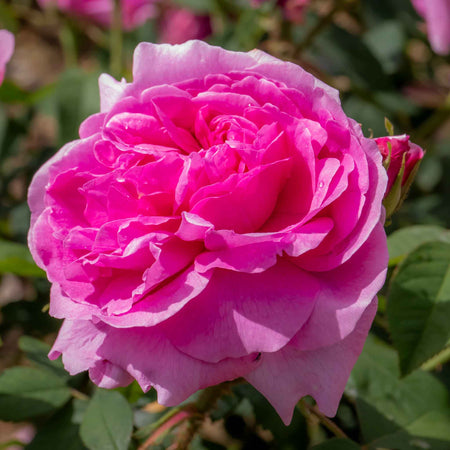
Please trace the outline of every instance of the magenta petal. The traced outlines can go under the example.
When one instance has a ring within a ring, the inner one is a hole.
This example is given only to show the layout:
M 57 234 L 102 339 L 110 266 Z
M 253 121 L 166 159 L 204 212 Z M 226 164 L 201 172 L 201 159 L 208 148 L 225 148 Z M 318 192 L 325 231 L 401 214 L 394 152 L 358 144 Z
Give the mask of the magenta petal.
M 388 252 L 385 244 L 386 236 L 382 225 L 378 224 L 367 241 L 346 263 L 331 271 L 315 274 L 321 285 L 321 289 L 314 309 L 309 320 L 299 333 L 301 340 L 299 346 L 304 350 L 312 350 L 338 342 L 352 332 L 367 306 L 383 285 L 387 270 Z
M 201 41 L 192 40 L 180 45 L 140 43 L 134 52 L 133 65 L 133 83 L 141 88 L 161 84 L 169 84 L 196 78 L 200 78 L 210 74 L 218 74 L 225 73 L 231 70 L 239 70 L 247 68 L 255 64 L 255 60 L 250 54 L 237 52 L 231 53 L 219 47 L 210 46 Z
M 308 318 L 314 306 L 319 287 L 315 279 L 285 260 L 280 260 L 277 265 L 261 273 L 249 274 L 220 270 L 215 270 L 210 282 L 205 290 L 196 298 L 186 305 L 181 314 L 177 314 L 163 324 L 166 334 L 179 349 L 193 357 L 210 362 L 216 362 L 229 357 L 236 358 L 256 352 L 271 352 L 279 350 L 293 337 Z
M 153 386 L 158 392 L 158 401 L 162 404 L 170 406 L 180 403 L 199 389 L 244 376 L 259 365 L 255 354 L 245 358 L 229 359 L 213 364 L 202 362 L 177 350 L 157 327 L 143 328 L 117 329 L 100 323 L 96 325 L 90 321 L 70 321 L 66 320 L 50 353 L 50 358 L 55 359 L 62 353 L 65 367 L 72 375 L 88 369 L 93 381 L 105 387 L 115 387 L 129 383 L 133 378 L 137 380 L 143 390 L 147 391 Z
M 208 197 L 201 200 L 193 206 L 191 212 L 214 224 L 216 228 L 233 230 L 239 233 L 256 232 L 270 216 L 276 203 L 279 193 L 290 174 L 289 173 L 290 164 L 289 160 L 281 160 L 275 163 L 260 167 L 249 172 L 237 182 L 236 186 L 227 194 Z
M 97 350 L 105 338 L 105 334 L 98 331 L 96 327 L 90 322 L 81 320 L 73 321 L 66 319 L 63 324 L 49 354 L 49 358 L 53 360 L 57 358 L 62 354 L 62 360 L 67 371 L 72 375 L 76 374 L 89 369 L 103 358 L 97 355 Z
M 120 82 L 116 80 L 108 74 L 102 74 L 99 78 L 99 82 L 101 113 L 109 111 L 122 96 L 124 96 L 127 87 L 127 83 L 124 79 Z
M 98 362 L 93 367 L 89 369 L 89 375 L 92 381 L 98 386 L 102 388 L 109 389 L 126 386 L 130 384 L 134 380 L 132 376 L 127 372 L 118 366 L 113 364 L 106 360 L 102 360 Z
M 151 292 L 143 297 L 139 302 L 135 303 L 131 309 L 124 314 L 110 315 L 101 313 L 97 313 L 98 317 L 104 322 L 117 327 L 135 327 L 145 326 L 150 327 L 168 319 L 180 310 L 194 298 L 198 296 L 208 284 L 211 274 L 208 273 L 202 274 L 197 273 L 192 266 L 182 272 L 173 280 L 159 288 L 155 292 Z
M 302 351 L 298 345 L 301 341 L 300 333 L 292 341 L 278 352 L 263 354 L 261 365 L 249 374 L 245 378 L 267 398 L 277 411 L 286 425 L 290 423 L 296 403 L 304 396 L 310 395 L 315 399 L 321 412 L 329 416 L 335 415 L 343 392 L 350 373 L 362 349 L 377 308 L 377 302 L 375 297 L 364 311 L 355 328 L 346 338 L 330 346 L 324 347 L 311 351 Z

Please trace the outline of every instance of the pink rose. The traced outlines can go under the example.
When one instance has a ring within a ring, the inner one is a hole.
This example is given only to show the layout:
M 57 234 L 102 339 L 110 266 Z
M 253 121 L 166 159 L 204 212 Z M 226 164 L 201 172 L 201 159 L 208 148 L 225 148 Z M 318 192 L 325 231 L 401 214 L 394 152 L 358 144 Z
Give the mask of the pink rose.
M 364 138 L 359 125 L 343 113 L 337 92 L 296 65 L 278 60 L 256 49 L 248 53 L 230 52 L 195 40 L 177 46 L 142 43 L 136 48 L 132 83 L 119 82 L 104 74 L 100 79 L 101 112 L 86 119 L 79 130 L 81 139 L 67 144 L 36 173 L 28 193 L 32 216 L 28 242 L 37 264 L 46 270 L 52 284 L 50 310 L 53 316 L 66 319 L 49 356 L 56 359 L 62 353 L 65 366 L 72 375 L 87 369 L 93 382 L 105 388 L 123 386 L 136 379 L 145 392 L 153 386 L 158 392 L 158 402 L 175 406 L 198 389 L 243 376 L 269 399 L 285 422 L 289 422 L 298 399 L 310 393 L 325 414 L 334 415 L 353 364 L 361 350 L 376 309 L 376 294 L 384 282 L 388 256 L 382 221 L 382 201 L 387 179 L 375 141 Z
M 14 50 L 14 44 L 15 42 L 13 34 L 6 30 L 0 30 L 0 86 L 2 83 L 4 78 L 6 67 L 5 67 L 11 58 Z
M 207 15 L 197 15 L 188 9 L 180 8 L 171 8 L 164 12 L 161 24 L 160 42 L 163 42 L 173 44 L 180 44 L 191 39 L 204 39 L 210 35 L 212 31 L 210 17 Z
M 392 215 L 400 206 L 406 195 L 417 171 L 420 163 L 424 155 L 423 149 L 410 141 L 408 135 L 402 135 L 400 136 L 390 136 L 377 138 L 375 139 L 383 158 L 384 165 L 387 166 L 388 183 L 385 195 L 384 204 L 386 208 L 388 216 Z
M 427 26 L 427 31 L 431 46 L 435 52 L 446 56 L 450 51 L 450 0 L 412 0 L 413 5 L 419 14 L 425 19 Z
M 42 7 L 46 7 L 50 5 L 55 5 L 61 10 L 76 16 L 84 17 L 102 26 L 107 27 L 111 25 L 114 7 L 114 0 L 37 0 Z M 156 0 L 121 0 L 121 15 L 123 22 L 123 26 L 125 30 L 131 30 L 143 24 L 155 14 L 155 9 L 154 4 Z

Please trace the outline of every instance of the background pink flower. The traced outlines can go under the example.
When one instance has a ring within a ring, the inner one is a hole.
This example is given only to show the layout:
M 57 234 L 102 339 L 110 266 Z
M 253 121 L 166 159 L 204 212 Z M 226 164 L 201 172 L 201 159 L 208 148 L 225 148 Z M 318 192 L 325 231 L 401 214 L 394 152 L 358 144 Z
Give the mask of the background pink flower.
M 0 84 L 2 83 L 5 75 L 6 65 L 10 60 L 14 50 L 14 35 L 6 30 L 0 30 Z
M 266 396 L 287 424 L 299 398 L 310 393 L 325 414 L 334 415 L 351 369 L 360 352 L 376 309 L 376 294 L 383 284 L 387 263 L 386 237 L 382 225 L 382 200 L 386 185 L 386 176 L 375 141 L 364 138 L 359 125 L 343 113 L 337 92 L 294 64 L 283 62 L 257 50 L 247 53 L 230 52 L 195 40 L 178 46 L 141 43 L 135 51 L 132 83 L 119 82 L 104 74 L 100 79 L 101 112 L 88 118 L 80 128 L 80 139 L 66 145 L 36 173 L 28 194 L 32 215 L 28 242 L 37 264 L 46 270 L 52 284 L 50 314 L 66 319 L 50 355 L 53 359 L 62 354 L 64 365 L 73 374 L 88 369 L 92 381 L 105 388 L 125 385 L 136 379 L 145 391 L 155 386 L 161 404 L 176 405 L 200 388 L 243 376 Z
M 412 0 L 412 2 L 417 11 L 424 19 L 427 25 L 427 31 L 431 46 L 435 52 L 446 56 L 450 51 L 450 0 Z
M 38 0 L 39 4 L 43 7 L 54 5 L 65 12 L 89 19 L 103 26 L 111 26 L 114 4 L 114 0 Z M 155 14 L 155 0 L 121 0 L 121 14 L 124 29 L 129 30 L 136 28 L 144 23 Z
M 306 9 L 309 5 L 311 0 L 278 0 L 278 4 L 284 9 L 284 14 L 287 20 L 298 24 L 303 22 L 304 16 Z M 252 4 L 257 6 L 269 0 L 252 0 Z
M 204 39 L 210 35 L 212 31 L 210 17 L 207 15 L 198 15 L 188 9 L 182 8 L 169 8 L 164 13 L 161 22 L 159 40 L 162 42 L 173 44 L 180 44 L 191 39 Z

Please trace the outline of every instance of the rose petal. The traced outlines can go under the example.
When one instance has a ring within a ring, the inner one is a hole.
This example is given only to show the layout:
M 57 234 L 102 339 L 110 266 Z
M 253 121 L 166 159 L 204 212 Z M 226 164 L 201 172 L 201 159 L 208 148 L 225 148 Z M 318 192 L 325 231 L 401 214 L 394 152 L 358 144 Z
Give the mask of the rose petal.
M 319 287 L 315 279 L 286 261 L 281 260 L 278 264 L 262 273 L 250 274 L 220 270 L 215 270 L 207 287 L 201 294 L 186 305 L 181 314 L 177 314 L 164 324 L 165 333 L 179 349 L 193 357 L 210 362 L 217 362 L 225 358 L 246 356 L 252 353 L 277 351 L 287 343 L 307 320 L 313 308 Z
M 298 343 L 302 341 L 300 336 L 296 336 L 291 342 L 278 352 L 263 354 L 261 358 L 262 362 L 260 366 L 249 374 L 245 378 L 266 397 L 275 408 L 285 424 L 288 425 L 291 421 L 294 409 L 299 399 L 310 394 L 316 401 L 321 412 L 329 416 L 335 415 L 343 392 L 352 368 L 356 361 L 362 349 L 374 316 L 376 312 L 377 302 L 375 297 L 364 311 L 354 330 L 344 339 L 330 346 L 324 347 L 311 351 L 300 350 Z

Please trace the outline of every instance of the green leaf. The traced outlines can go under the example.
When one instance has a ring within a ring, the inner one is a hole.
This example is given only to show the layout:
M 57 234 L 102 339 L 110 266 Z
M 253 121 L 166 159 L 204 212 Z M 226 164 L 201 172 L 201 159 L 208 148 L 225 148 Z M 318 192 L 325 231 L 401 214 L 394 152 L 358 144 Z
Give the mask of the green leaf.
M 389 136 L 394 136 L 394 127 L 393 125 L 387 117 L 385 117 L 385 126 L 387 133 L 388 131 Z M 391 151 L 390 153 L 389 151 L 389 157 L 390 155 Z M 384 160 L 383 163 L 384 165 Z
M 60 412 L 61 413 L 56 414 L 41 427 L 39 427 L 36 435 L 32 441 L 25 448 L 25 450 L 83 450 L 86 448 L 83 444 L 79 436 L 79 425 L 74 422 L 74 409 L 71 403 Z
M 86 446 L 91 450 L 127 450 L 131 437 L 133 426 L 133 418 L 132 411 L 128 403 L 121 394 L 115 391 L 109 391 L 98 388 L 85 412 L 80 429 L 80 436 Z
M 450 415 L 450 409 L 447 389 L 439 380 L 429 373 L 421 371 L 417 371 L 404 378 L 399 379 L 398 359 L 395 351 L 374 337 L 369 336 L 362 353 L 352 372 L 351 376 L 346 388 L 346 393 L 355 400 L 362 431 L 365 442 L 370 442 L 370 449 L 381 448 L 408 449 L 411 441 L 421 441 L 433 449 L 436 443 L 440 444 L 446 440 L 443 430 L 449 423 L 444 421 Z M 437 420 L 435 426 L 430 423 L 430 416 Z M 387 444 L 388 439 L 392 439 L 391 444 Z M 431 426 L 424 426 L 427 422 Z M 385 445 L 381 445 L 382 439 Z
M 361 447 L 353 441 L 349 439 L 334 438 L 318 445 L 312 447 L 311 450 L 360 450 Z
M 400 366 L 403 375 L 407 374 L 418 367 L 445 347 L 450 340 L 450 244 L 441 242 L 431 242 L 422 245 L 414 251 L 404 260 L 392 282 L 391 288 L 388 299 L 387 315 L 394 345 L 399 352 Z
M 51 412 L 65 404 L 71 395 L 70 389 L 65 384 L 64 380 L 48 371 L 29 367 L 14 367 L 4 371 L 0 377 L 0 419 L 4 420 L 19 421 Z
M 387 240 L 389 255 L 389 266 L 393 266 L 398 264 L 410 253 L 422 244 L 428 242 L 435 241 L 450 242 L 450 231 L 438 226 L 424 225 L 416 225 L 410 227 L 404 228 L 394 232 L 388 236 Z
M 9 272 L 21 276 L 30 276 L 45 277 L 45 271 L 36 266 L 26 245 L 4 240 L 0 240 L 0 273 Z
M 69 375 L 66 371 L 60 359 L 55 360 L 53 361 L 48 358 L 48 354 L 50 350 L 50 346 L 39 340 L 29 336 L 22 336 L 19 341 L 19 348 L 24 352 L 30 360 L 38 365 L 38 366 L 51 371 L 56 375 L 64 379 L 70 378 Z
M 382 64 L 383 68 L 386 73 L 394 73 L 399 69 L 403 61 L 403 51 L 406 40 L 405 32 L 402 26 L 398 21 L 392 20 L 388 20 L 371 29 L 364 35 L 363 40 L 380 62 Z

